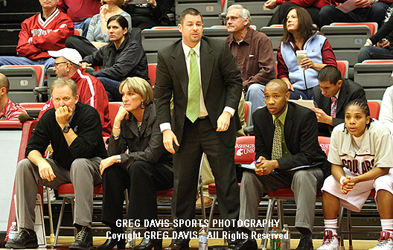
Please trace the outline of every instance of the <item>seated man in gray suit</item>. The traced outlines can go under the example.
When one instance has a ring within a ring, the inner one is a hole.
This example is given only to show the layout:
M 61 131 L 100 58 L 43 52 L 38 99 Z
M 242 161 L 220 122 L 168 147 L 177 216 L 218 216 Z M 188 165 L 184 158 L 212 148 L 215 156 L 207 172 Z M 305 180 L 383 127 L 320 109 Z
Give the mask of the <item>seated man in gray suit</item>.
M 291 187 L 294 193 L 295 201 L 297 206 L 295 226 L 301 234 L 301 238 L 297 250 L 312 250 L 312 231 L 314 219 L 317 188 L 321 188 L 324 178 L 330 174 L 330 167 L 325 154 L 319 146 L 318 137 L 317 120 L 313 111 L 292 102 L 288 102 L 290 94 L 286 83 L 279 79 L 273 79 L 265 86 L 265 95 L 266 107 L 256 110 L 253 116 L 255 136 L 256 161 L 256 170 L 246 170 L 243 175 L 240 192 L 240 220 L 258 220 L 258 206 L 263 196 L 267 193 L 278 189 Z M 249 227 L 250 231 L 256 228 Z
M 344 122 L 344 107 L 351 101 L 357 99 L 366 100 L 365 92 L 362 86 L 346 78 L 342 78 L 340 71 L 335 67 L 327 64 L 319 73 L 318 78 L 319 86 L 315 86 L 313 89 L 314 95 L 314 100 L 317 104 L 318 108 L 313 109 L 318 119 L 318 129 L 319 135 L 330 137 L 333 128 L 337 125 Z

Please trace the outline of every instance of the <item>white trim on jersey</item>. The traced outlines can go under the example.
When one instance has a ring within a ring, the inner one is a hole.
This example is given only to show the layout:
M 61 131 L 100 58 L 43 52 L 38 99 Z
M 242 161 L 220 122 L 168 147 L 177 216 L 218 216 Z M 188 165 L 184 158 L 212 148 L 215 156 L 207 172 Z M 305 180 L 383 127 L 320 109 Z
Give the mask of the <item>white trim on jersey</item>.
M 45 21 L 45 22 L 43 21 L 41 13 L 39 14 L 38 19 L 39 24 L 44 28 L 46 28 L 47 25 L 52 22 L 55 18 L 60 12 L 57 8 L 56 9 Z
M 79 68 L 77 71 L 80 77 L 87 80 L 91 95 L 90 100 L 90 106 L 95 107 L 95 103 L 94 98 L 95 100 L 95 94 L 94 87 L 92 81 L 90 77 L 86 75 L 83 75 L 81 71 L 80 70 Z

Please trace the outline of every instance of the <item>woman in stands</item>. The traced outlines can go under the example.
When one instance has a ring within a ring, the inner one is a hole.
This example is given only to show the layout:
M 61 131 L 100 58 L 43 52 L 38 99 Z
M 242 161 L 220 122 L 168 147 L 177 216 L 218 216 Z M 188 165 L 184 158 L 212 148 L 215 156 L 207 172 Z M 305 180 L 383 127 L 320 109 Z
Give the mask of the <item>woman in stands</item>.
M 345 122 L 335 127 L 332 134 L 329 152 L 328 160 L 331 164 L 331 169 L 332 175 L 326 179 L 322 188 L 323 194 L 323 207 L 325 228 L 323 245 L 317 250 L 340 250 L 340 245 L 337 236 L 337 216 L 341 205 L 342 206 L 353 211 L 359 212 L 369 195 L 371 190 L 375 188 L 376 194 L 375 199 L 377 203 L 382 225 L 381 237 L 378 245 L 372 250 L 387 250 L 392 249 L 393 243 L 393 176 L 390 170 L 393 165 L 393 142 L 389 129 L 380 122 L 370 118 L 370 112 L 366 101 L 357 99 L 350 102 L 345 109 Z
M 162 136 L 156 116 L 156 110 L 153 102 L 153 93 L 150 84 L 142 78 L 136 77 L 129 77 L 121 83 L 119 89 L 121 93 L 124 106 L 121 106 L 115 118 L 111 137 L 109 139 L 109 146 L 108 151 L 111 156 L 103 160 L 100 165 L 100 170 L 102 175 L 104 195 L 103 202 L 103 222 L 111 228 L 111 233 L 123 233 L 123 228 L 119 223 L 123 218 L 123 212 L 124 190 L 128 188 L 129 204 L 127 219 L 135 221 L 139 220 L 142 227 L 145 219 L 151 222 L 157 219 L 157 191 L 169 189 L 173 187 L 172 155 L 164 149 Z M 158 231 L 156 227 L 147 225 L 147 233 L 153 236 L 144 238 L 140 244 L 133 249 L 140 250 L 149 250 L 153 247 L 162 248 L 162 240 L 150 232 Z M 118 240 L 111 238 L 97 249 L 112 249 L 116 244 L 118 249 L 124 249 L 124 240 Z
M 109 101 L 121 101 L 122 98 L 118 90 L 121 82 L 126 78 L 137 76 L 149 81 L 148 72 L 148 67 L 146 54 L 139 42 L 132 40 L 128 31 L 128 22 L 122 15 L 116 15 L 109 18 L 107 25 L 110 43 L 89 55 L 83 58 L 82 68 L 86 68 L 88 66 L 101 66 L 101 69 L 92 73 L 92 75 L 98 78 L 104 86 L 108 95 Z
M 311 17 L 305 9 L 300 7 L 294 7 L 289 9 L 284 20 L 284 35 L 277 52 L 278 70 L 278 77 L 287 83 L 289 89 L 291 94 L 290 99 L 312 99 L 313 95 L 312 88 L 318 85 L 317 75 L 320 70 L 327 64 L 337 67 L 336 59 L 331 46 L 325 37 L 319 34 L 317 28 L 313 23 Z M 301 60 L 301 64 L 297 65 L 297 56 L 295 52 L 299 50 L 307 50 L 307 57 Z
M 73 48 L 79 51 L 83 58 L 100 48 L 110 43 L 109 34 L 107 28 L 107 21 L 111 17 L 115 15 L 120 15 L 127 19 L 128 25 L 127 29 L 131 30 L 132 25 L 131 16 L 121 8 L 125 1 L 126 0 L 101 0 L 101 4 L 103 4 L 100 9 L 100 13 L 93 16 L 90 22 L 86 38 L 81 36 L 73 36 L 69 37 L 66 41 L 66 47 Z
M 383 124 L 389 128 L 392 134 L 393 134 L 393 86 L 391 86 L 386 89 L 382 99 L 382 103 L 380 111 L 378 120 L 382 122 Z

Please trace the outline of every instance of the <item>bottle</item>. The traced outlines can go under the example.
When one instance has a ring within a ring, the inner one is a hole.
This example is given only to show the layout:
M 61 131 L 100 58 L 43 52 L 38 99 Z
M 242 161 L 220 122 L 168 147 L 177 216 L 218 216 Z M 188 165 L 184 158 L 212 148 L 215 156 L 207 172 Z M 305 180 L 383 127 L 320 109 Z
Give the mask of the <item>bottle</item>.
M 199 231 L 199 250 L 208 250 L 208 236 L 206 226 L 202 226 L 200 230 Z
M 126 232 L 127 238 L 126 248 L 130 248 L 131 249 L 135 247 L 136 236 L 135 232 L 134 232 L 132 227 L 128 227 L 130 228 L 127 228 Z
M 284 227 L 282 231 L 281 249 L 282 250 L 288 250 L 292 249 L 290 247 L 290 234 L 288 226 L 288 224 L 284 224 Z
M 12 240 L 16 239 L 17 235 L 18 235 L 18 231 L 17 227 L 16 222 L 12 222 L 12 224 L 9 229 L 9 231 L 8 240 Z
M 281 250 L 281 243 L 280 234 L 280 230 L 279 230 L 277 225 L 273 225 L 273 227 L 271 231 L 270 232 L 270 250 Z

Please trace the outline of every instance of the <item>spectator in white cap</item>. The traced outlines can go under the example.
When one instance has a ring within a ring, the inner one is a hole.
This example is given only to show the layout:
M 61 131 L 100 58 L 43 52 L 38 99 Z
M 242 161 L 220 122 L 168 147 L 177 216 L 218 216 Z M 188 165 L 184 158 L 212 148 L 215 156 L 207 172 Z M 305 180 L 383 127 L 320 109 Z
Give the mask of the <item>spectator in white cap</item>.
M 103 85 L 97 78 L 85 72 L 85 71 L 81 66 L 82 57 L 77 50 L 69 48 L 65 48 L 58 51 L 49 51 L 50 55 L 55 58 L 55 63 L 54 70 L 56 73 L 58 78 L 64 78 L 71 79 L 76 82 L 78 91 L 79 99 L 80 102 L 87 104 L 97 109 L 99 113 L 103 129 L 102 132 L 104 136 L 110 136 L 111 130 L 111 122 L 109 116 L 109 102 L 107 94 Z M 54 107 L 53 102 L 51 97 L 48 101 L 39 114 L 39 118 L 49 109 Z

